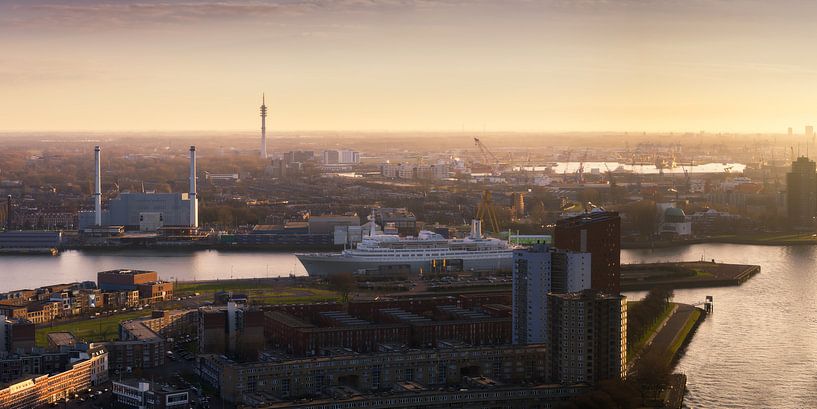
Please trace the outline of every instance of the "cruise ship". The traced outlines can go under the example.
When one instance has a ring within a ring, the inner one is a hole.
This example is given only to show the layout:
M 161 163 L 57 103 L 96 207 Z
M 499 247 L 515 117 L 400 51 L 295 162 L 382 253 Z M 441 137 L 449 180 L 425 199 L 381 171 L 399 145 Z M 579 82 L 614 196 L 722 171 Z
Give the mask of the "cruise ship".
M 389 234 L 376 234 L 372 222 L 372 231 L 353 249 L 348 249 L 338 253 L 310 253 L 296 254 L 310 276 L 323 277 L 338 273 L 355 273 L 362 270 L 404 269 L 409 268 L 412 274 L 447 271 L 510 272 L 512 268 L 514 246 L 503 240 L 482 237 L 480 221 L 476 220 L 472 222 L 471 234 L 465 239 L 447 239 L 439 234 L 423 230 L 415 237 L 401 237 Z

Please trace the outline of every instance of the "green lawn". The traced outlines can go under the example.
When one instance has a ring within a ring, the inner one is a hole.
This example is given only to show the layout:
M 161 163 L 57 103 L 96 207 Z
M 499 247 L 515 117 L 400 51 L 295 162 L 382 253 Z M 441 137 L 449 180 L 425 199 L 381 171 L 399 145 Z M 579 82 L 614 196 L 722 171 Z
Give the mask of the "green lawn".
M 792 234 L 788 233 L 784 234 L 776 233 L 757 233 L 755 234 L 728 235 L 712 236 L 713 239 L 727 240 L 734 240 L 744 242 L 755 242 L 763 244 L 788 243 L 812 243 L 817 244 L 817 236 L 811 233 L 800 233 Z
M 47 338 L 47 334 L 53 332 L 71 332 L 78 341 L 105 341 L 118 339 L 118 326 L 120 322 L 136 318 L 148 316 L 151 314 L 151 310 L 144 310 L 106 316 L 90 320 L 90 319 L 68 323 L 59 324 L 37 328 L 36 335 L 36 346 L 46 347 L 48 343 Z
M 209 292 L 212 293 L 219 291 L 236 291 L 252 289 L 258 289 L 260 284 L 252 281 L 240 281 L 226 280 L 222 282 L 179 282 L 175 287 L 175 293 L 192 293 L 196 292 L 205 293 Z
M 219 291 L 230 291 L 247 295 L 251 303 L 260 304 L 285 304 L 330 301 L 339 301 L 341 297 L 337 292 L 328 289 L 305 287 L 290 287 L 277 285 L 273 286 L 248 280 L 237 281 L 227 280 L 223 282 L 181 282 L 176 287 L 176 293 L 181 295 L 199 293 L 207 298 Z
M 688 318 L 684 326 L 666 352 L 667 356 L 667 359 L 671 361 L 676 354 L 678 350 L 687 338 L 689 334 L 693 327 L 700 317 L 701 311 L 696 308 Z
M 657 330 L 659 325 L 665 321 L 669 317 L 674 305 L 670 302 L 665 309 L 655 320 L 647 330 L 629 350 L 627 355 L 634 356 L 640 352 L 646 342 Z M 629 305 L 631 302 L 627 304 L 629 309 Z
M 276 289 L 264 289 L 250 290 L 248 293 L 249 300 L 254 303 L 273 304 L 283 304 L 304 303 L 328 301 L 339 301 L 341 297 L 337 292 L 324 289 L 294 287 L 296 288 Z

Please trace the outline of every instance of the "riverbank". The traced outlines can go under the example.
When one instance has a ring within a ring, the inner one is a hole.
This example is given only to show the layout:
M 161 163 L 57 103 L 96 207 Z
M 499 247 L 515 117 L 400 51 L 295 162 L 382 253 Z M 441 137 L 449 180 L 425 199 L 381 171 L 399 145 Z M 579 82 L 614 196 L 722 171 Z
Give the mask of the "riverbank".
M 658 377 L 671 371 L 674 366 L 682 356 L 686 347 L 692 339 L 698 327 L 706 317 L 706 313 L 702 310 L 691 305 L 674 303 L 673 313 L 661 323 L 640 352 L 633 356 L 629 372 L 637 377 Z M 686 381 L 686 376 L 679 374 L 669 374 L 661 387 L 653 391 L 648 399 L 650 407 L 660 407 L 680 409 L 683 403 Z
M 656 287 L 663 286 L 674 288 L 706 288 L 726 286 L 736 286 L 740 285 L 761 271 L 761 267 L 757 265 L 729 264 L 701 261 L 694 261 L 690 262 L 653 263 L 637 264 L 621 264 L 621 291 L 635 291 L 648 290 Z
M 646 240 L 630 241 L 622 240 L 621 245 L 621 249 L 662 249 L 686 246 L 696 244 L 716 243 L 725 244 L 742 244 L 749 245 L 782 246 L 817 245 L 817 234 L 809 233 L 778 233 L 759 233 L 743 234 L 723 235 L 694 238 L 683 240 Z

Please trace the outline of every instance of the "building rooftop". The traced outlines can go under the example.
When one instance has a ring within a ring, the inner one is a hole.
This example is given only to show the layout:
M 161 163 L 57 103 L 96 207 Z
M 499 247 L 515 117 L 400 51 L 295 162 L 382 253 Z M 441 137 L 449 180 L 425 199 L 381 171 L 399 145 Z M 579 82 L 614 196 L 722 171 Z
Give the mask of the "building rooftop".
M 285 312 L 277 311 L 270 311 L 265 313 L 268 318 L 273 319 L 277 321 L 282 322 L 288 326 L 294 328 L 314 328 L 314 325 L 301 320 L 294 316 Z
M 596 290 L 584 290 L 584 291 L 568 293 L 549 293 L 548 296 L 559 298 L 565 300 L 572 300 L 591 299 L 602 300 L 607 299 L 612 300 L 617 299 L 626 298 L 626 296 L 615 294 L 611 294 L 600 292 Z
M 55 332 L 47 334 L 48 342 L 59 347 L 62 346 L 72 346 L 76 344 L 76 340 L 71 332 Z
M 133 320 L 125 321 L 120 324 L 123 329 L 128 332 L 131 336 L 137 340 L 142 341 L 148 341 L 161 340 L 162 338 L 152 330 L 143 324 L 144 319 L 140 319 L 138 320 Z
M 619 217 L 618 212 L 602 211 L 595 211 L 591 212 L 587 212 L 580 215 L 561 219 L 556 222 L 557 226 L 562 227 L 575 226 L 614 219 Z
M 341 311 L 323 311 L 318 313 L 322 318 L 328 319 L 341 326 L 369 325 L 371 323 L 367 321 L 354 317 L 345 312 Z
M 121 269 L 116 269 L 114 270 L 109 270 L 100 272 L 97 274 L 111 274 L 128 275 L 151 274 L 156 274 L 156 271 L 144 270 Z
M 414 313 L 408 312 L 399 308 L 386 308 L 378 310 L 383 314 L 386 315 L 402 322 L 410 323 L 427 322 L 431 322 L 431 319 Z

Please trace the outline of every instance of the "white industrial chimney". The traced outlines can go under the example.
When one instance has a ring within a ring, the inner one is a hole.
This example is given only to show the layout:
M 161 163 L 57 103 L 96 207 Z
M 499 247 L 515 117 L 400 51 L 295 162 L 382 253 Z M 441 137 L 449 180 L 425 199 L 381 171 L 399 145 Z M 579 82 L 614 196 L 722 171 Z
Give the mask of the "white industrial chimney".
M 474 219 L 472 221 L 470 238 L 473 239 L 478 239 L 482 238 L 481 225 L 481 220 Z
M 190 146 L 190 184 L 189 188 L 190 214 L 190 227 L 198 228 L 198 207 L 196 181 L 196 150 L 195 146 Z
M 102 210 L 101 187 L 101 150 L 100 146 L 95 146 L 95 171 L 94 194 L 94 207 L 95 205 L 94 222 L 95 226 L 102 226 Z

